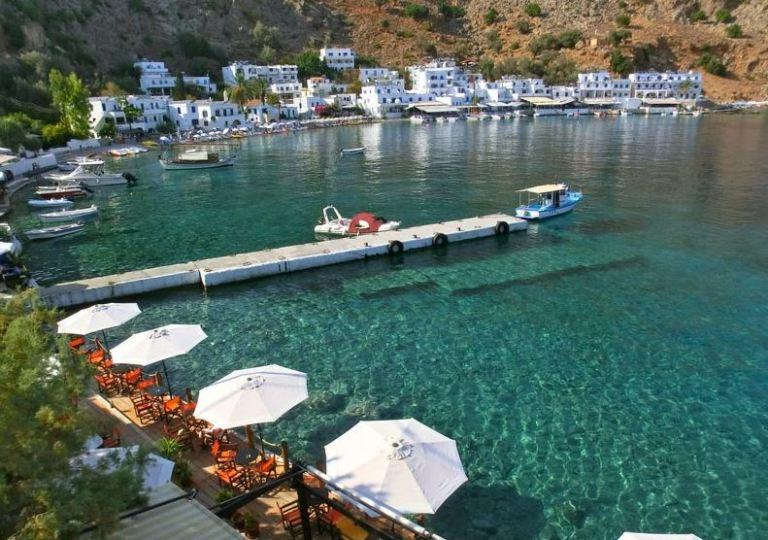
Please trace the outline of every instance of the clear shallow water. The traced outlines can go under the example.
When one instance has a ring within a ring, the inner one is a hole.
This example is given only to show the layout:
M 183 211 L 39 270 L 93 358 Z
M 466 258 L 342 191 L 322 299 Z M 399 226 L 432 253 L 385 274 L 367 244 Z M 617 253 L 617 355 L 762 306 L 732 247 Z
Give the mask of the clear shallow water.
M 188 356 L 173 362 L 173 385 L 198 388 L 237 368 L 274 362 L 310 373 L 310 400 L 265 430 L 270 440 L 288 439 L 295 452 L 312 462 L 322 455 L 322 447 L 361 419 L 414 417 L 456 439 L 470 480 L 427 523 L 449 538 L 617 538 L 623 530 L 694 532 L 703 538 L 760 538 L 768 523 L 768 214 L 768 121 L 755 117 L 705 117 L 701 118 L 547 119 L 418 127 L 395 123 L 248 140 L 235 170 L 161 175 L 153 154 L 121 163 L 143 180 L 136 189 L 110 191 L 102 220 L 80 237 L 28 246 L 28 262 L 40 277 L 75 278 L 311 240 L 311 227 L 322 205 L 332 201 L 348 213 L 367 208 L 412 225 L 513 208 L 518 188 L 566 176 L 584 188 L 588 199 L 571 215 L 532 226 L 527 233 L 451 246 L 443 253 L 427 251 L 210 289 L 171 291 L 138 298 L 144 313 L 131 324 L 110 334 L 117 341 L 136 331 L 171 322 L 203 324 L 210 337 Z M 363 144 L 370 148 L 366 158 L 337 159 L 338 148 Z M 17 225 L 34 222 L 21 211 L 14 212 Z

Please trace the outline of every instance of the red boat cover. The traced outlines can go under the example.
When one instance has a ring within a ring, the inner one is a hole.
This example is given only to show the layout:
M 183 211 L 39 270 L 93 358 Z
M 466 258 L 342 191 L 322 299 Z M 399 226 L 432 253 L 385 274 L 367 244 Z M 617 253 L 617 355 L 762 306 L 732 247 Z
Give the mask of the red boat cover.
M 350 222 L 348 230 L 348 234 L 360 234 L 376 232 L 384 221 L 369 212 L 360 212 L 353 216 Z M 361 220 L 367 223 L 365 224 L 360 224 Z

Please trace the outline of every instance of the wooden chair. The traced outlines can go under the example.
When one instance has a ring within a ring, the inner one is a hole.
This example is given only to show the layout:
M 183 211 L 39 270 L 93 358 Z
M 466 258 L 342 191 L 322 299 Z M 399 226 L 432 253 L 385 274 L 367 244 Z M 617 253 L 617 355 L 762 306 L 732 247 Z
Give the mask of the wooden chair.
M 135 392 L 137 384 L 142 380 L 142 372 L 141 368 L 136 368 L 131 370 L 120 375 L 122 391 L 130 394 Z
M 183 418 L 182 409 L 182 401 L 180 396 L 174 396 L 169 399 L 164 401 L 162 405 L 163 409 L 163 413 L 167 422 L 170 422 L 173 418 L 181 419 Z
M 110 373 L 103 373 L 94 375 L 96 381 L 100 392 L 106 395 L 115 394 L 119 393 L 120 385 L 119 379 Z
M 71 350 L 76 353 L 80 353 L 82 347 L 86 344 L 86 340 L 84 336 L 75 336 L 77 337 L 69 338 L 68 345 Z
M 146 423 L 152 423 L 157 419 L 158 409 L 155 401 L 144 394 L 132 394 L 130 397 L 136 415 L 142 425 Z
M 211 455 L 215 458 L 217 469 L 227 469 L 235 467 L 235 461 L 238 452 L 237 447 L 238 446 L 225 444 L 218 440 L 214 440 L 211 446 Z
M 248 482 L 247 471 L 242 467 L 234 466 L 230 468 L 217 470 L 216 473 L 220 486 L 224 487 L 228 486 L 240 491 L 246 491 L 248 488 Z
M 89 362 L 94 365 L 99 365 L 106 357 L 106 351 L 100 348 L 90 353 L 89 352 L 87 358 Z
M 277 478 L 277 473 L 276 471 L 277 467 L 276 458 L 273 456 L 269 458 L 262 460 L 251 466 L 251 468 L 256 480 L 260 483 L 266 482 L 270 477 Z

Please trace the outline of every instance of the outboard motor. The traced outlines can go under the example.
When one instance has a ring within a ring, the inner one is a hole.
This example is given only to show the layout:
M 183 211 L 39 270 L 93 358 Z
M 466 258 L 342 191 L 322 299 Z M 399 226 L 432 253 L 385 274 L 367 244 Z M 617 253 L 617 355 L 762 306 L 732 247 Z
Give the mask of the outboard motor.
M 135 185 L 138 181 L 138 180 L 135 176 L 128 172 L 124 172 L 122 175 L 127 181 L 128 185 Z

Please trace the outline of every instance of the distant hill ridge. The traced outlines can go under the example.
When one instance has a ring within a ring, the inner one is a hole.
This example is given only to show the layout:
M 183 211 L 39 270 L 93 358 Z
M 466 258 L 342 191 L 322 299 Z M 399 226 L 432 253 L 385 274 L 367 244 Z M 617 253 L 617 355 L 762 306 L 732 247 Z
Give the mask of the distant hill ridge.
M 539 0 L 535 3 L 519 0 L 233 0 L 3 0 L 0 11 L 0 113 L 18 108 L 19 102 L 40 117 L 49 101 L 38 81 L 43 80 L 51 67 L 76 71 L 96 90 L 111 80 L 127 90 L 135 89 L 135 75 L 130 64 L 140 56 L 165 61 L 172 70 L 221 77 L 221 65 L 236 58 L 276 63 L 305 48 L 318 48 L 325 44 L 347 44 L 384 66 L 403 66 L 431 56 L 451 56 L 487 67 L 491 64 L 513 71 L 537 52 L 562 57 L 581 69 L 610 67 L 612 56 L 620 55 L 638 69 L 696 69 L 705 54 L 721 62 L 728 75 L 722 77 L 706 74 L 704 84 L 707 95 L 716 100 L 768 98 L 768 2 L 761 0 Z M 565 32 L 580 38 L 574 42 L 552 40 Z

